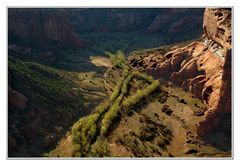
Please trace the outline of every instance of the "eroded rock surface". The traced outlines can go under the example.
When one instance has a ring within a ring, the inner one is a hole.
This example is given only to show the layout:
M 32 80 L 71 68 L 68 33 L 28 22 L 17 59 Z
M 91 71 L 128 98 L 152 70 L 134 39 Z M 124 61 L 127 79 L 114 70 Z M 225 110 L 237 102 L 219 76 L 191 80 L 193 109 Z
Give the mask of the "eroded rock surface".
M 231 112 L 231 9 L 226 9 L 210 8 L 205 10 L 203 24 L 204 34 L 199 41 L 194 41 L 190 44 L 184 47 L 179 48 L 175 46 L 170 49 L 167 53 L 160 54 L 156 53 L 147 54 L 141 57 L 130 57 L 129 60 L 133 67 L 144 69 L 147 73 L 156 77 L 163 77 L 180 86 L 185 90 L 191 92 L 196 97 L 202 99 L 207 106 L 207 110 L 205 112 L 205 119 L 199 124 L 198 131 L 199 136 L 203 136 L 210 132 L 220 123 L 222 115 L 227 112 Z
M 209 8 L 205 10 L 203 26 L 204 27 L 204 31 L 208 38 L 212 40 L 224 48 L 231 48 L 231 9 L 217 9 Z

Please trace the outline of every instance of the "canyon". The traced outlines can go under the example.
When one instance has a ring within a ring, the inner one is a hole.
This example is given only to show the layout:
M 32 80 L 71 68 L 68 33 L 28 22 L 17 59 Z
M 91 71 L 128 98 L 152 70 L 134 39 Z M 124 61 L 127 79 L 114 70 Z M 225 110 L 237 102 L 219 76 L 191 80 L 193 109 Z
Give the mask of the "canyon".
M 8 12 L 8 57 L 8 140 L 9 156 L 14 157 L 148 157 L 230 157 L 232 133 L 231 120 L 232 113 L 231 104 L 232 66 L 232 39 L 231 8 L 151 8 L 145 9 L 127 8 L 37 9 L 10 8 Z

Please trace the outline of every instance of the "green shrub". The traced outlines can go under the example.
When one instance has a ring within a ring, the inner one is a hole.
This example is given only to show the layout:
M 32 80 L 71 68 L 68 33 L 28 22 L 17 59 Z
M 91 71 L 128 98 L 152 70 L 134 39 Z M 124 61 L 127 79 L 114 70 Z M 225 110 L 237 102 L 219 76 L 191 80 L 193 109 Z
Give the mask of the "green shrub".
M 112 106 L 109 110 L 104 116 L 102 120 L 101 133 L 100 131 L 101 135 L 105 135 L 107 132 L 109 127 L 112 123 L 113 120 L 119 116 L 119 112 L 121 111 L 120 104 L 121 103 L 123 98 L 126 94 L 128 89 L 127 88 L 127 87 L 129 83 L 133 77 L 135 75 L 131 74 L 124 80 L 124 81 L 122 85 L 121 92 L 121 93 L 118 97 L 114 102 Z
M 76 150 L 80 149 L 79 150 L 82 156 L 88 154 L 91 144 L 91 143 L 93 139 L 96 135 L 97 128 L 97 124 L 96 123 L 100 115 L 99 116 L 98 112 L 87 117 L 82 118 L 77 122 L 73 125 L 72 131 L 73 141 L 75 145 L 74 146 L 79 148 L 76 148 Z
M 107 100 L 106 101 L 102 103 L 98 106 L 96 107 L 95 112 L 96 113 L 100 114 L 101 115 L 107 111 L 110 106 L 110 102 L 111 101 Z
M 117 117 L 118 117 L 120 109 L 120 105 L 119 107 L 121 101 L 123 97 L 121 94 L 116 100 L 110 109 L 105 114 L 103 117 L 101 125 L 101 128 L 100 135 L 103 136 L 107 133 L 109 127 L 112 123 L 113 120 Z
M 110 157 L 110 151 L 108 145 L 107 140 L 101 137 L 99 137 L 96 142 L 92 145 L 91 150 L 91 154 L 89 154 L 93 157 Z
M 129 67 L 126 60 L 125 61 L 125 56 L 123 52 L 122 51 L 118 51 L 114 54 L 113 54 L 109 52 L 105 52 L 106 55 L 108 55 L 114 67 L 118 67 L 122 69 L 129 69 Z
M 119 96 L 122 85 L 124 80 L 122 79 L 120 79 L 116 86 L 115 85 L 114 90 L 110 97 L 110 100 L 113 101 Z
M 135 78 L 142 79 L 150 83 L 152 83 L 154 80 L 152 76 L 149 76 L 143 73 L 137 72 L 135 72 L 133 73 Z
M 142 90 L 138 90 L 134 95 L 130 96 L 124 100 L 123 101 L 122 103 L 124 111 L 126 108 L 126 110 L 130 108 L 130 107 L 134 105 L 138 102 L 144 97 L 146 97 L 156 89 L 160 84 L 158 80 L 154 80 L 156 81 L 152 81 L 154 82 L 146 88 Z

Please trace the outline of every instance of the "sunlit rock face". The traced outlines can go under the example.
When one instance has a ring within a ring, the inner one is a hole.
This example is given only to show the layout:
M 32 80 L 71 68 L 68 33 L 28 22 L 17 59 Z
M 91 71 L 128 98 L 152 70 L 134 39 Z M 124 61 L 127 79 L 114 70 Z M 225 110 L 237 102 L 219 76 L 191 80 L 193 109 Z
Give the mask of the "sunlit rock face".
M 179 86 L 183 87 L 184 90 L 189 91 L 196 97 L 202 99 L 207 106 L 207 110 L 205 112 L 205 119 L 199 124 L 198 131 L 199 136 L 203 136 L 212 131 L 221 121 L 223 114 L 231 112 L 231 37 L 231 9 L 225 9 L 207 8 L 204 13 L 203 26 L 204 33 L 202 37 L 199 41 L 194 41 L 190 44 L 184 47 L 179 48 L 175 46 L 168 52 L 164 54 L 151 54 L 147 55 L 142 58 L 130 58 L 130 62 L 133 67 L 141 68 L 143 67 L 147 73 L 156 77 L 164 77 L 168 79 Z
M 208 8 L 205 10 L 204 17 L 203 25 L 204 29 L 204 32 L 208 38 L 212 40 L 224 48 L 229 49 L 231 48 L 231 9 L 220 9 Z
M 231 55 L 232 57 L 231 50 L 232 46 L 231 39 L 231 9 L 214 9 L 210 8 L 205 10 L 204 19 L 204 30 L 207 38 L 213 41 L 218 47 L 214 50 L 216 55 L 222 57 L 223 65 L 220 79 L 221 83 L 219 88 L 219 93 L 215 99 L 215 103 L 216 103 L 209 113 L 205 115 L 206 119 L 200 123 L 198 131 L 199 135 L 204 135 L 212 131 L 216 127 L 220 125 L 225 114 L 231 113 Z

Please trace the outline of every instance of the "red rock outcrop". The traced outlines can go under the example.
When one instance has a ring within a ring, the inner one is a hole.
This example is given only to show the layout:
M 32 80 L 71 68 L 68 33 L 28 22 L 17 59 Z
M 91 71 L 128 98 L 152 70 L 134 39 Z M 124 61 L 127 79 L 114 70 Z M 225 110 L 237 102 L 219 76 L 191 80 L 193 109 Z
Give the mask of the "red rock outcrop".
M 198 130 L 198 135 L 202 136 L 210 132 L 217 126 L 221 123 L 221 117 L 226 113 L 230 113 L 231 111 L 231 53 L 231 9 L 214 9 L 210 8 L 206 10 L 204 16 L 204 29 L 206 36 L 214 42 L 215 46 L 212 51 L 219 56 L 221 56 L 223 63 L 221 66 L 222 70 L 219 77 L 217 82 L 220 82 L 217 88 L 218 92 L 214 94 L 213 90 L 212 100 L 215 101 L 214 103 L 205 116 L 205 120 L 200 123 Z M 217 74 L 217 71 L 214 72 Z
M 204 19 L 203 25 L 204 31 L 207 37 L 212 40 L 218 44 L 222 47 L 227 49 L 231 48 L 231 9 L 227 9 L 215 8 L 217 9 L 211 8 L 209 8 L 205 10 Z
M 226 9 L 210 8 L 205 10 L 203 24 L 204 34 L 201 40 L 193 42 L 185 47 L 179 48 L 174 47 L 168 52 L 164 54 L 154 54 L 146 55 L 142 58 L 128 58 L 133 67 L 142 68 L 146 69 L 146 72 L 157 77 L 164 77 L 176 84 L 183 87 L 184 90 L 189 91 L 195 96 L 203 100 L 207 106 L 204 120 L 199 125 L 198 130 L 198 134 L 202 136 L 210 132 L 219 124 L 222 114 L 231 112 L 231 9 Z

